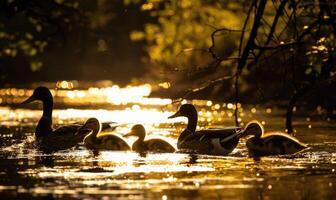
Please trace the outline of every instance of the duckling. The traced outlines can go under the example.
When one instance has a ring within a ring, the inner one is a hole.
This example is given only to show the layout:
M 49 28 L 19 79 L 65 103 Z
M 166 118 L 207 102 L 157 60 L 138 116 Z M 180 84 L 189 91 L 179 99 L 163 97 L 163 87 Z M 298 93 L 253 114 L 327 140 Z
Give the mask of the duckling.
M 43 113 L 35 129 L 36 144 L 39 149 L 43 151 L 50 152 L 68 149 L 74 146 L 83 141 L 84 137 L 92 131 L 90 129 L 86 128 L 87 124 L 82 125 L 74 124 L 63 126 L 54 130 L 52 129 L 52 123 L 53 98 L 48 88 L 44 87 L 39 87 L 34 90 L 33 95 L 23 102 L 23 104 L 27 104 L 36 100 L 42 101 L 43 105 Z
M 125 137 L 132 136 L 136 136 L 139 138 L 133 143 L 132 148 L 132 150 L 141 153 L 149 151 L 150 152 L 170 153 L 175 152 L 175 147 L 168 142 L 162 139 L 158 138 L 156 138 L 145 140 L 146 132 L 144 127 L 140 124 L 137 124 L 132 127 L 131 132 L 125 135 Z
M 246 140 L 246 145 L 251 156 L 258 156 L 279 155 L 294 154 L 308 147 L 306 145 L 299 141 L 295 138 L 285 133 L 279 132 L 270 132 L 264 133 L 264 129 L 262 125 L 257 121 L 253 120 L 246 125 L 245 131 L 241 133 L 242 137 L 249 135 L 255 135 Z
M 196 131 L 197 121 L 197 111 L 193 104 L 183 104 L 175 114 L 168 118 L 173 118 L 182 116 L 188 118 L 188 123 L 186 129 L 182 131 L 178 139 L 177 144 L 177 148 L 180 150 L 198 153 L 202 154 L 223 155 L 227 155 L 232 152 L 237 145 L 239 140 L 239 135 L 233 135 L 243 130 L 239 127 L 228 127 L 221 129 L 208 129 Z
M 128 144 L 122 137 L 117 134 L 109 132 L 110 133 L 105 133 L 101 135 L 97 135 L 101 132 L 102 128 L 102 124 L 95 118 L 92 118 L 88 119 L 89 124 L 88 128 L 92 130 L 93 131 L 84 138 L 84 143 L 87 148 L 94 150 L 121 150 L 126 151 L 131 150 L 130 146 Z

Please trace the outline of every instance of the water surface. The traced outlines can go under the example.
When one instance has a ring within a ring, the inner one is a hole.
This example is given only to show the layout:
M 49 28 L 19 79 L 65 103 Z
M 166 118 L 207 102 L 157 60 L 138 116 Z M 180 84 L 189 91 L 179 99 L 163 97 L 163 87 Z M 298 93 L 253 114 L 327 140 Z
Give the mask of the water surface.
M 33 145 L 34 137 L 34 128 L 41 115 L 41 105 L 37 103 L 26 106 L 17 104 L 33 93 L 30 89 L 0 89 L 0 191 L 1 199 L 43 199 L 47 198 L 62 199 L 225 199 L 336 199 L 336 137 L 335 120 L 325 119 L 321 116 L 309 117 L 305 114 L 296 113 L 294 125 L 296 129 L 295 137 L 308 144 L 309 149 L 294 155 L 265 157 L 258 159 L 249 158 L 243 140 L 229 156 L 190 155 L 181 153 L 139 155 L 133 152 L 103 151 L 97 155 L 80 145 L 72 149 L 50 154 L 45 154 L 36 150 Z M 71 82 L 59 82 L 59 89 L 52 91 L 55 96 L 55 109 L 53 115 L 55 127 L 74 122 L 83 121 L 90 117 L 96 117 L 103 121 L 113 121 L 122 124 L 117 130 L 121 135 L 127 133 L 133 124 L 143 123 L 150 137 L 160 136 L 170 138 L 173 143 L 185 126 L 186 119 L 178 118 L 171 120 L 166 119 L 177 109 L 170 99 L 148 98 L 151 90 L 150 85 L 122 88 L 115 86 L 100 88 L 74 89 Z M 197 106 L 199 113 L 199 128 L 234 126 L 233 113 L 234 104 L 226 102 L 193 101 Z M 283 110 L 275 107 L 259 106 L 244 106 L 239 104 L 239 122 L 242 127 L 251 119 L 256 119 L 262 122 L 267 130 L 284 130 Z M 135 138 L 129 138 L 128 143 L 132 143 Z

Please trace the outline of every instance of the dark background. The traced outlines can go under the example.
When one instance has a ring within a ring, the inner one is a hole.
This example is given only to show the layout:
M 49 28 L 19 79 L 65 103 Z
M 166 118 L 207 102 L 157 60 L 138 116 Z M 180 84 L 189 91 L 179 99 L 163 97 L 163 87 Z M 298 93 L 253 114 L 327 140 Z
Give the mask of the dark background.
M 42 61 L 43 65 L 39 70 L 33 71 L 30 66 L 30 58 L 19 53 L 14 60 L 12 57 L 4 57 L 0 58 L 0 71 L 2 74 L 2 79 L 0 79 L 3 84 L 24 83 L 43 81 L 71 80 L 98 80 L 107 79 L 119 83 L 125 84 L 130 82 L 133 77 L 141 77 L 146 71 L 145 63 L 140 60 L 147 54 L 144 50 L 144 42 L 132 42 L 129 35 L 132 30 L 142 29 L 145 22 L 149 22 L 154 20 L 146 13 L 141 13 L 138 4 L 133 4 L 126 7 L 122 1 L 113 1 L 106 10 L 98 10 L 105 5 L 99 7 L 96 1 L 83 1 L 78 18 L 70 18 L 75 15 L 75 11 L 62 10 L 65 14 L 55 20 L 55 24 L 44 22 L 44 29 L 48 30 L 36 36 L 47 40 L 48 44 L 42 53 L 33 58 Z M 9 32 L 21 31 L 25 31 L 29 30 L 31 25 L 24 22 L 20 22 L 18 16 L 23 15 L 22 19 L 31 16 L 35 16 L 28 11 L 31 9 L 41 10 L 47 12 L 47 15 L 52 15 L 52 10 L 57 10 L 57 5 L 52 1 L 13 1 L 17 4 L 10 4 L 5 1 L 0 4 L 1 13 L 0 18 L 1 22 L 7 26 L 3 27 Z M 95 25 L 91 25 L 100 16 L 95 16 L 89 15 L 97 11 L 106 15 L 111 15 L 101 26 Z M 99 42 L 103 42 L 106 47 L 103 51 L 97 50 L 99 46 Z M 72 24 L 67 24 L 63 21 L 68 14 Z M 39 20 L 44 21 L 47 16 L 36 16 Z M 56 23 L 61 25 L 61 30 L 55 30 Z

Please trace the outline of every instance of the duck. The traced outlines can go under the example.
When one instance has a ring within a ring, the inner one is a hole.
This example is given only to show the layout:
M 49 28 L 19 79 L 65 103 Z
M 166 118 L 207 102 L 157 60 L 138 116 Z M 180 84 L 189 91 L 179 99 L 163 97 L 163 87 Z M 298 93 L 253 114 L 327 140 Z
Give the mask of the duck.
M 197 111 L 194 105 L 190 104 L 182 104 L 176 113 L 168 117 L 169 119 L 179 117 L 188 117 L 188 122 L 187 126 L 180 134 L 177 141 L 177 147 L 180 151 L 200 154 L 221 155 L 227 155 L 235 149 L 238 144 L 240 135 L 233 135 L 240 132 L 241 132 L 243 128 L 237 127 L 227 127 L 219 129 L 208 129 L 200 130 L 196 131 L 197 123 L 198 118 Z
M 132 146 L 132 150 L 138 152 L 138 153 L 149 152 L 168 153 L 172 153 L 176 151 L 176 148 L 171 144 L 165 140 L 160 138 L 154 138 L 145 140 L 146 135 L 146 131 L 143 125 L 139 124 L 137 124 L 132 127 L 130 132 L 129 133 L 125 135 L 125 137 L 134 136 L 138 137 L 138 139 L 134 142 Z
M 29 98 L 22 102 L 22 104 L 28 104 L 35 101 L 41 101 L 43 105 L 43 112 L 41 117 L 35 129 L 35 143 L 39 150 L 46 152 L 52 152 L 60 150 L 65 150 L 73 147 L 82 142 L 85 136 L 91 132 L 92 130 L 88 128 L 90 122 L 86 122 L 83 124 L 71 124 L 60 127 L 56 129 L 53 129 L 52 124 L 53 101 L 53 97 L 50 91 L 47 87 L 42 86 L 35 88 L 33 94 Z
M 102 129 L 102 125 L 97 118 L 91 118 L 87 120 L 90 122 L 88 128 L 92 130 L 92 132 L 86 136 L 85 136 L 84 140 L 84 144 L 88 149 L 95 150 L 106 150 L 123 151 L 127 151 L 131 150 L 131 148 L 127 142 L 119 135 L 115 133 L 110 132 L 102 134 L 100 134 Z
M 301 142 L 294 137 L 282 132 L 277 131 L 269 132 L 264 133 L 264 128 L 262 124 L 255 119 L 247 124 L 245 130 L 240 133 L 241 137 L 250 136 L 246 141 L 246 146 L 250 155 L 254 157 L 264 156 L 279 155 L 288 155 L 296 153 L 301 151 L 307 148 L 307 145 Z

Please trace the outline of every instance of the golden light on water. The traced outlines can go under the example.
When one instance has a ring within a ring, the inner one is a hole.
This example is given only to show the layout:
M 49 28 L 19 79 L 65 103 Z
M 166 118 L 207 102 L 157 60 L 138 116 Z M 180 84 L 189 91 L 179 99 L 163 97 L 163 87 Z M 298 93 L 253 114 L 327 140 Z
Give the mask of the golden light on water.
M 117 85 L 111 85 L 102 87 L 94 86 L 87 89 L 78 89 L 78 82 L 62 81 L 56 83 L 56 89 L 51 90 L 54 97 L 55 107 L 53 115 L 55 125 L 60 125 L 79 121 L 82 122 L 91 117 L 96 117 L 102 122 L 115 122 L 121 124 L 117 129 L 118 133 L 123 134 L 128 132 L 133 124 L 144 124 L 147 134 L 146 138 L 157 137 L 166 137 L 170 139 L 172 144 L 176 145 L 176 138 L 178 134 L 185 126 L 188 120 L 184 117 L 169 119 L 167 118 L 175 112 L 180 104 L 172 104 L 172 99 L 154 97 L 150 97 L 153 87 L 149 84 L 121 87 Z M 261 112 L 255 107 L 251 107 L 247 109 L 243 108 L 242 104 L 227 103 L 202 100 L 184 100 L 180 103 L 191 103 L 197 106 L 199 122 L 196 129 L 201 129 L 209 127 L 214 128 L 219 128 L 225 126 L 234 126 L 234 110 L 237 105 L 238 111 L 238 116 L 237 121 L 241 127 L 248 121 L 257 118 L 264 125 L 268 125 L 267 119 L 257 117 L 263 113 L 272 114 L 277 111 L 272 108 L 268 107 Z M 14 126 L 23 123 L 27 123 L 33 125 L 37 122 L 41 115 L 41 103 L 27 105 L 27 107 L 35 109 L 21 108 L 15 108 L 0 106 L 1 125 L 7 125 Z M 20 103 L 34 93 L 32 89 L 28 89 L 6 88 L 7 89 L 0 89 L 0 99 L 3 105 L 14 103 Z M 312 124 L 307 124 L 308 128 L 312 128 Z M 134 140 L 134 138 L 130 138 L 130 145 Z
M 189 155 L 185 154 L 149 154 L 142 158 L 139 154 L 132 152 L 121 152 L 101 151 L 97 157 L 86 161 L 96 161 L 96 166 L 98 171 L 92 171 L 85 169 L 84 170 L 56 168 L 52 169 L 45 168 L 36 174 L 41 178 L 56 178 L 63 177 L 69 180 L 73 180 L 80 179 L 89 181 L 94 179 L 106 184 L 106 181 L 110 181 L 108 177 L 129 174 L 134 174 L 141 173 L 148 174 L 152 173 L 189 172 L 187 173 L 196 172 L 210 172 L 215 171 L 211 164 L 195 165 L 183 164 L 189 160 Z M 83 160 L 87 159 L 88 151 L 79 151 L 82 153 L 75 153 L 77 159 L 79 156 L 79 160 Z M 172 176 L 167 176 L 162 178 L 159 182 L 176 182 L 177 179 Z M 33 169 L 25 172 L 26 174 L 34 173 Z M 61 155 L 60 153 L 55 155 Z
M 113 105 L 125 105 L 130 103 L 146 105 L 167 105 L 173 102 L 169 99 L 155 98 L 148 98 L 152 90 L 151 85 L 147 84 L 136 86 L 128 86 L 124 88 L 121 88 L 117 85 L 113 85 L 112 87 L 100 88 L 90 88 L 87 90 L 82 90 L 66 91 L 65 94 L 68 97 L 74 101 L 80 101 L 83 97 L 87 101 L 90 99 L 100 102 L 109 103 Z M 64 93 L 59 92 L 60 97 L 64 97 Z
M 160 111 L 156 109 L 141 109 L 127 108 L 124 110 L 108 110 L 104 109 L 98 110 L 87 110 L 75 109 L 59 110 L 55 110 L 55 117 L 60 119 L 79 118 L 84 118 L 95 117 L 102 121 L 111 121 L 119 123 L 137 123 L 148 124 L 161 123 L 167 120 L 168 116 L 174 112 L 166 112 Z
M 147 133 L 146 139 L 157 137 L 163 137 L 176 147 L 176 138 L 178 134 L 184 128 L 188 118 L 183 117 L 168 119 L 169 116 L 176 112 L 178 105 L 173 105 L 171 99 L 149 97 L 152 91 L 151 85 L 147 84 L 132 86 L 121 87 L 117 85 L 113 85 L 104 87 L 91 87 L 87 89 L 77 89 L 78 82 L 61 81 L 56 83 L 57 89 L 50 89 L 54 97 L 55 107 L 53 112 L 54 124 L 60 125 L 79 121 L 82 122 L 89 118 L 94 117 L 98 118 L 101 122 L 115 122 L 121 125 L 115 130 L 122 135 L 129 132 L 132 125 L 137 124 L 143 124 Z M 236 105 L 232 103 L 221 103 L 212 101 L 198 100 L 187 101 L 183 99 L 182 103 L 190 102 L 198 107 L 199 123 L 196 129 L 202 129 L 209 125 L 215 128 L 234 125 L 234 109 Z M 33 126 L 41 116 L 41 103 L 37 103 L 28 105 L 34 109 L 21 108 L 13 109 L 10 107 L 0 107 L 0 116 L 2 120 L 1 125 L 18 125 L 22 123 L 28 123 Z M 6 103 L 19 103 L 33 94 L 33 89 L 24 89 L 8 88 L 0 90 L 0 97 Z M 239 118 L 237 119 L 240 124 L 244 124 L 245 115 L 241 104 L 237 103 Z M 130 145 L 134 142 L 134 138 L 127 139 Z M 69 107 L 64 109 L 59 109 L 58 105 Z M 252 113 L 254 113 L 255 108 L 252 108 Z M 176 127 L 171 128 L 172 124 Z
M 68 81 L 62 80 L 64 81 L 59 81 L 56 83 L 56 87 L 58 88 L 65 89 L 73 89 L 74 87 L 74 83 L 72 81 Z
M 267 108 L 266 111 L 266 113 L 271 114 L 272 110 L 271 108 Z
M 72 82 L 62 81 L 56 83 L 57 90 L 50 88 L 53 95 L 57 102 L 72 104 L 77 104 L 81 105 L 89 102 L 97 104 L 102 103 L 108 103 L 112 105 L 126 105 L 131 103 L 135 104 L 150 105 L 167 105 L 172 103 L 172 99 L 156 98 L 149 98 L 152 88 L 150 84 L 145 84 L 137 86 L 129 86 L 122 88 L 117 85 L 114 85 L 110 87 L 96 88 L 98 87 L 91 87 L 87 89 L 73 89 L 74 85 Z M 33 93 L 32 89 L 23 90 L 25 89 L 8 88 L 6 89 L 0 89 L 1 103 L 21 103 L 22 101 Z M 8 97 L 12 97 L 13 96 L 17 96 L 20 98 L 5 98 Z
M 294 172 L 299 175 L 305 169 L 317 170 L 329 163 L 335 164 L 335 153 L 331 154 L 310 152 L 294 159 L 278 157 L 263 158 L 257 162 L 247 156 L 245 141 L 241 141 L 236 149 L 228 156 L 191 155 L 179 153 L 148 153 L 144 155 L 129 151 L 101 151 L 97 154 L 89 150 L 82 144 L 72 149 L 58 152 L 47 156 L 52 161 L 44 161 L 45 154 L 30 146 L 35 142 L 34 131 L 37 122 L 41 116 L 42 103 L 36 103 L 23 106 L 12 106 L 8 104 L 21 102 L 33 93 L 33 89 L 23 89 L 9 88 L 0 90 L 0 126 L 7 126 L 11 128 L 10 132 L 0 135 L 0 141 L 12 141 L 11 145 L 1 148 L 5 156 L 9 154 L 8 161 L 16 160 L 17 177 L 32 177 L 39 182 L 31 188 L 0 185 L 0 192 L 13 191 L 20 193 L 31 193 L 35 195 L 52 194 L 56 196 L 69 195 L 80 198 L 84 195 L 101 195 L 101 197 L 114 195 L 118 197 L 133 198 L 146 197 L 147 191 L 158 191 L 159 195 L 154 198 L 159 199 L 171 199 L 167 189 L 180 190 L 184 191 L 189 190 L 212 194 L 210 191 L 226 189 L 235 190 L 239 195 L 242 189 L 262 188 L 273 192 L 279 190 L 280 181 L 270 178 L 274 174 L 287 174 L 292 177 Z M 90 117 L 95 117 L 104 122 L 116 122 L 121 125 L 113 132 L 122 136 L 130 131 L 131 126 L 139 123 L 144 125 L 147 133 L 145 139 L 158 138 L 164 139 L 176 147 L 176 139 L 187 123 L 187 119 L 183 117 L 168 119 L 171 114 L 175 113 L 180 104 L 173 104 L 171 99 L 155 98 L 149 96 L 154 87 L 147 84 L 123 87 L 115 85 L 94 86 L 87 89 L 78 88 L 78 82 L 59 81 L 57 88 L 52 90 L 55 104 L 53 115 L 53 120 L 55 127 L 74 122 L 83 122 Z M 257 119 L 266 126 L 279 125 L 280 118 L 271 119 L 271 116 L 280 116 L 277 108 L 264 108 L 260 106 L 248 106 L 234 103 L 199 100 L 183 100 L 182 103 L 191 103 L 197 106 L 199 119 L 197 129 L 212 128 L 217 128 L 234 125 L 234 108 L 238 108 L 238 123 L 243 127 L 249 120 Z M 303 118 L 301 123 L 305 125 L 306 130 L 317 130 L 315 120 L 308 118 Z M 302 138 L 314 135 L 314 139 L 309 141 L 325 141 L 325 138 L 316 134 L 303 134 L 298 131 Z M 333 179 L 328 179 L 320 185 L 325 185 L 329 188 L 336 185 Z M 133 144 L 135 137 L 124 138 L 129 145 Z M 330 165 L 329 172 L 335 175 L 335 167 Z M 334 149 L 334 143 L 323 143 L 323 147 L 329 145 Z M 318 167 L 318 160 L 327 161 Z M 51 179 L 58 184 L 49 183 Z M 8 175 L 0 172 L 4 178 Z M 107 129 L 103 134 L 110 134 Z M 217 199 L 221 196 L 213 196 Z M 17 138 L 18 132 L 21 136 Z
M 179 105 L 172 105 L 172 99 L 154 97 L 150 97 L 153 87 L 149 84 L 145 84 L 134 86 L 121 87 L 117 85 L 113 85 L 102 87 L 90 87 L 87 89 L 81 89 L 77 88 L 79 83 L 75 81 L 60 81 L 56 83 L 56 89 L 51 89 L 56 107 L 53 113 L 53 117 L 61 124 L 78 119 L 86 119 L 90 117 L 95 117 L 102 121 L 111 121 L 121 123 L 138 123 L 145 124 L 150 132 L 152 126 L 163 123 L 186 122 L 186 118 L 177 118 L 168 120 L 167 117 L 174 113 Z M 191 101 L 183 100 L 181 104 L 189 102 L 197 106 L 199 110 L 199 121 L 210 124 L 221 124 L 231 120 L 234 116 L 234 110 L 236 105 L 232 103 L 219 103 L 211 101 L 199 100 L 193 100 Z M 0 89 L 0 101 L 4 104 L 20 103 L 34 93 L 32 89 L 25 89 L 7 88 L 5 89 Z M 17 120 L 24 120 L 28 118 L 37 118 L 40 116 L 36 110 L 30 111 L 26 113 L 24 109 L 18 109 L 14 110 L 4 107 L 0 107 L 5 118 L 14 118 Z M 239 122 L 243 121 L 245 116 L 244 111 L 240 103 L 238 103 Z M 71 108 L 60 110 L 56 109 L 58 104 L 65 105 Z M 159 87 L 166 87 L 170 83 L 162 83 Z M 255 113 L 255 108 L 251 108 L 252 113 Z M 96 108 L 101 106 L 101 110 Z M 84 110 L 81 106 L 85 106 Z

